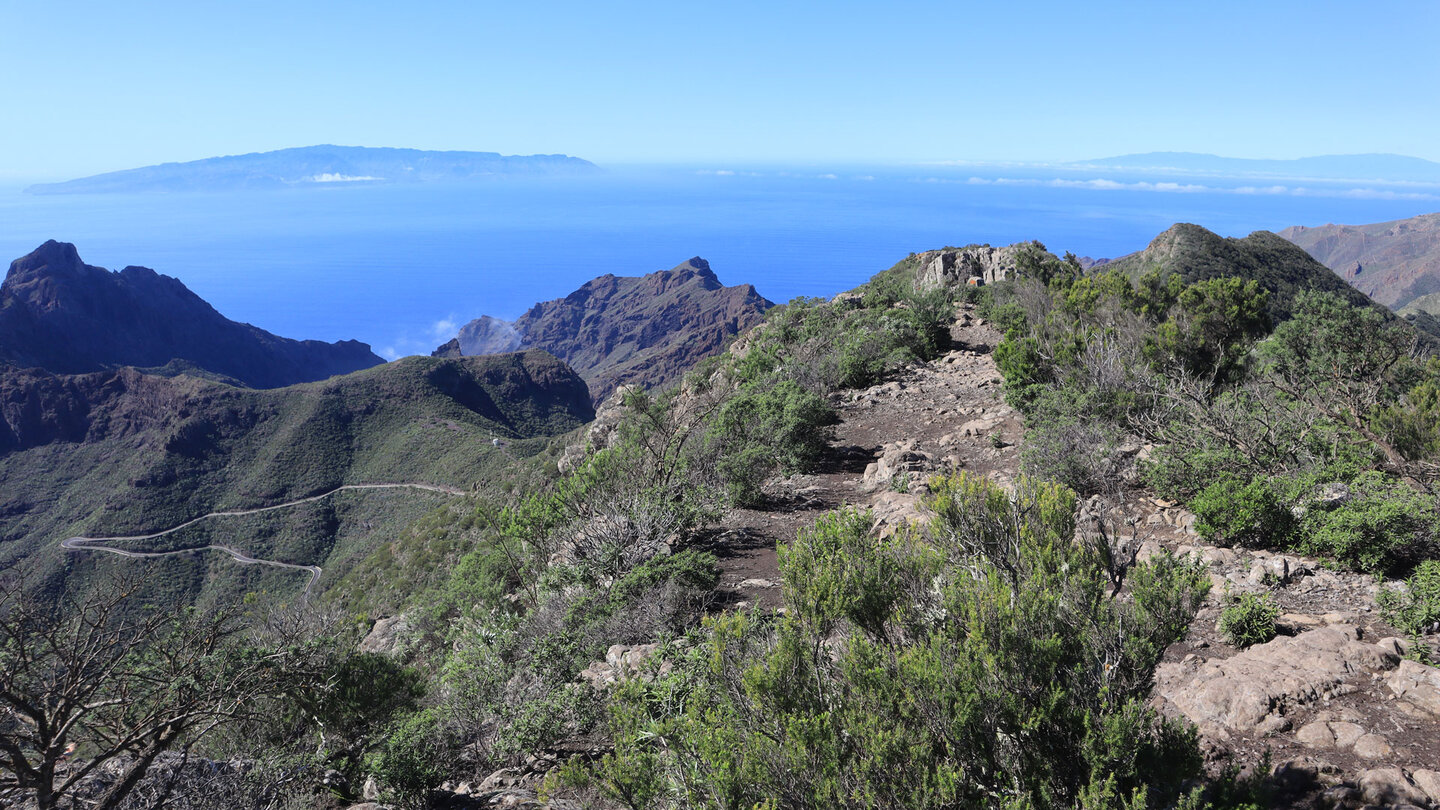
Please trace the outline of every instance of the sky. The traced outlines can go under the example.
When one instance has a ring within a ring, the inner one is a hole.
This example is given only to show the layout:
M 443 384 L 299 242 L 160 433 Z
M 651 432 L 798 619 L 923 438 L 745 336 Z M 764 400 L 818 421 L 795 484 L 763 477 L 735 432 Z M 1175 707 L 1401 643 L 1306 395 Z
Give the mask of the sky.
M 59 179 L 158 163 L 321 143 L 575 155 L 606 163 L 888 164 L 945 161 L 1067 161 L 1146 151 L 1197 151 L 1238 157 L 1289 158 L 1321 154 L 1387 152 L 1440 160 L 1440 3 L 1433 2 L 1087 2 L 747 2 L 706 3 L 558 2 L 194 2 L 0 0 L 0 179 Z

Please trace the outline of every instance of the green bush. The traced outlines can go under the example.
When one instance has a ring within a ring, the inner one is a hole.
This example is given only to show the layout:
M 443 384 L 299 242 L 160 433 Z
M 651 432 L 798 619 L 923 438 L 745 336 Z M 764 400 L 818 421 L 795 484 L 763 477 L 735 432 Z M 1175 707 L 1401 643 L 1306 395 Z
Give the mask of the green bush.
M 1379 592 L 1378 601 L 1386 621 L 1412 637 L 1431 632 L 1440 624 L 1440 560 L 1426 560 L 1419 565 L 1407 581 L 1405 590 L 1385 588 Z
M 429 807 L 431 793 L 444 781 L 447 774 L 447 759 L 450 749 L 440 714 L 431 708 L 407 716 L 392 726 L 383 745 L 370 761 L 370 769 L 379 782 L 386 787 L 398 803 L 408 807 Z
M 866 512 L 846 511 L 825 516 L 782 550 L 784 614 L 742 612 L 715 617 L 690 652 L 674 656 L 670 674 L 617 690 L 609 709 L 613 751 L 598 762 L 568 768 L 563 777 L 633 808 L 723 808 L 1144 807 L 1171 804 L 1201 765 L 1194 729 L 1162 719 L 1146 705 L 1154 671 L 1166 646 L 1183 635 L 1208 585 L 1198 566 L 1166 556 L 1131 570 L 1129 596 L 1114 600 L 1099 554 L 1073 542 L 1075 496 L 1062 486 L 1022 480 L 1013 495 L 980 477 L 963 476 L 935 481 L 937 517 L 929 540 L 911 531 L 876 538 Z
M 1205 488 L 1206 484 L 1221 478 L 1234 478 L 1249 468 L 1249 460 L 1230 448 L 1210 446 L 1190 449 L 1170 445 L 1159 447 L 1141 467 L 1142 480 L 1158 494 L 1165 498 L 1187 502 Z
M 1243 593 L 1223 609 L 1217 628 L 1224 639 L 1233 646 L 1244 648 L 1273 639 L 1277 633 L 1276 621 L 1279 615 L 1279 607 L 1266 595 Z
M 1299 548 L 1305 553 L 1324 558 L 1345 568 L 1372 573 L 1385 573 L 1406 570 L 1432 553 L 1435 539 L 1437 515 L 1435 502 L 1403 483 L 1378 472 L 1372 472 L 1358 477 L 1350 486 L 1351 498 L 1331 508 L 1309 508 L 1301 525 Z
M 1290 510 L 1278 497 L 1270 481 L 1259 478 L 1243 483 L 1234 478 L 1223 478 L 1207 487 L 1190 500 L 1189 507 L 1196 515 L 1195 529 L 1205 538 L 1219 545 L 1241 545 L 1257 547 L 1272 547 L 1284 545 L 1294 528 L 1294 518 Z
M 711 431 L 712 439 L 719 447 L 718 470 L 732 500 L 739 504 L 753 504 L 760 500 L 760 486 L 768 475 L 778 471 L 788 474 L 809 471 L 828 449 L 829 427 L 836 422 L 836 414 L 823 398 L 790 380 L 783 380 L 774 385 L 740 392 L 721 407 Z

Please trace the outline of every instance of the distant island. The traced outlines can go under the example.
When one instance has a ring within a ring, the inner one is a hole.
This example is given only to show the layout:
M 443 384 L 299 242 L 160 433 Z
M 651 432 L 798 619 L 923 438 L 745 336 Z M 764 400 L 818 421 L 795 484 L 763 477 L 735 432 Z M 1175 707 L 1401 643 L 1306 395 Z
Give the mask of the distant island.
M 61 182 L 31 185 L 26 193 L 45 194 L 260 190 L 301 186 L 468 182 L 500 176 L 552 176 L 592 174 L 600 170 L 590 161 L 564 155 L 502 155 L 494 152 L 432 151 L 410 149 L 320 145 L 135 168 Z
M 1330 155 L 1281 160 L 1234 158 L 1187 152 L 1153 152 L 1082 161 L 1066 165 L 1078 168 L 1093 167 L 1154 171 L 1163 170 L 1185 173 L 1231 176 L 1269 176 L 1339 180 L 1378 180 L 1440 183 L 1440 163 L 1419 158 L 1389 154 Z

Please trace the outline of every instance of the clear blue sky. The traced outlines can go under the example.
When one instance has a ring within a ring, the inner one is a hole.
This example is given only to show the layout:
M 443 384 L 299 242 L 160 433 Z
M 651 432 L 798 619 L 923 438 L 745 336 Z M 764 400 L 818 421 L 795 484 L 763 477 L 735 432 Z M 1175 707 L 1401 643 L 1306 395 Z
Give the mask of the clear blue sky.
M 602 163 L 723 161 L 877 163 L 953 160 L 1068 160 L 1161 149 L 1279 158 L 1335 153 L 1390 152 L 1440 160 L 1440 2 L 1413 2 L 965 2 L 490 3 L 476 2 L 85 2 L 0 0 L 0 178 L 67 177 L 161 162 L 320 143 L 579 155 Z

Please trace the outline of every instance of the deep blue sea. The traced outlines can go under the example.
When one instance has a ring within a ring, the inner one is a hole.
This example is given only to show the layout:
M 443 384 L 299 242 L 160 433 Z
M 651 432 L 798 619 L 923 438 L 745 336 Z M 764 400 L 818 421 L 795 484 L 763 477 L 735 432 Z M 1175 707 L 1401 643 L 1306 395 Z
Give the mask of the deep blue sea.
M 1140 249 L 1175 221 L 1195 222 L 1229 237 L 1299 224 L 1380 222 L 1440 210 L 1440 186 L 1306 181 L 1281 178 L 1155 177 L 1030 166 L 973 165 L 869 168 L 793 167 L 619 167 L 594 177 L 558 180 L 502 180 L 456 187 L 327 185 L 269 192 L 40 196 L 0 187 L 0 259 L 15 259 L 51 238 L 75 243 L 85 262 L 113 269 L 139 264 L 178 278 L 227 316 L 293 338 L 359 338 L 387 357 L 428 352 L 481 313 L 512 319 L 536 301 L 559 297 L 599 274 L 637 275 L 674 266 L 695 255 L 705 257 L 725 284 L 751 283 L 772 300 L 833 293 L 852 287 L 910 253 L 943 246 L 1039 239 L 1055 252 L 1110 258 Z

